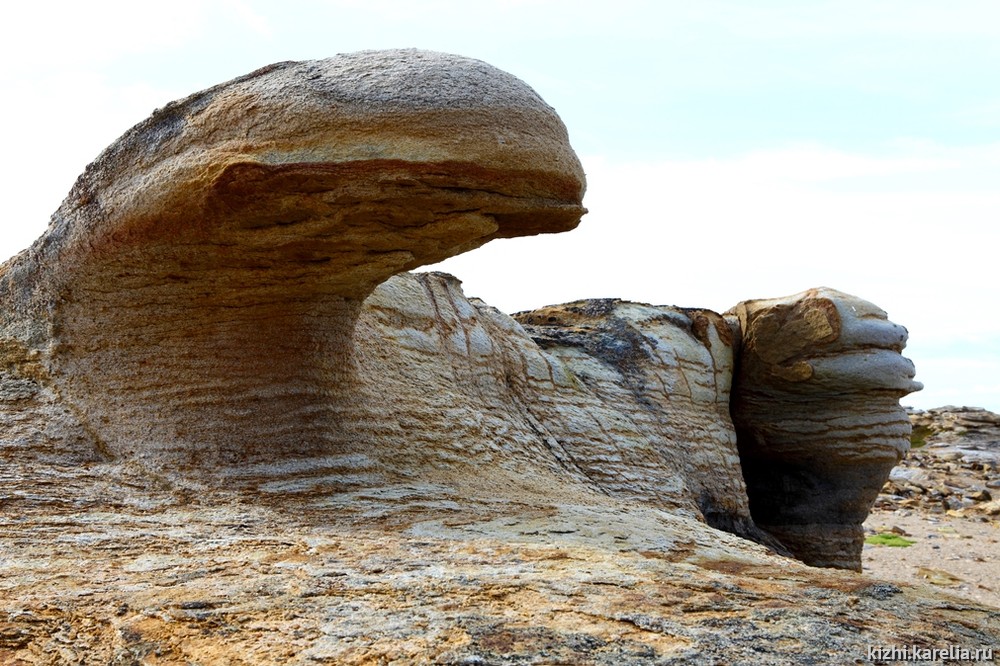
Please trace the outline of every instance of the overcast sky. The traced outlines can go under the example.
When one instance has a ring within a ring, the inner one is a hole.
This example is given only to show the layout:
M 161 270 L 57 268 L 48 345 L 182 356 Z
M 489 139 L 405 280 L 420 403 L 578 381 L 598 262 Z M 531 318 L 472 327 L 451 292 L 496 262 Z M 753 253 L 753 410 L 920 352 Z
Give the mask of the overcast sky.
M 911 331 L 908 351 L 927 389 L 902 401 L 920 407 L 967 403 L 1000 411 L 1000 230 L 1000 3 L 995 0 L 679 1 L 494 0 L 422 1 L 173 0 L 169 3 L 91 2 L 5 3 L 0 11 L 0 85 L 3 89 L 0 254 L 10 256 L 37 238 L 78 174 L 106 146 L 159 105 L 275 61 L 317 58 L 369 48 L 420 47 L 481 58 L 526 80 L 561 114 L 588 175 L 587 214 L 578 230 L 562 235 L 500 241 L 439 266 L 463 279 L 467 293 L 509 312 L 593 296 L 724 310 L 741 300 L 790 294 L 814 286 L 829 286 L 869 299 Z

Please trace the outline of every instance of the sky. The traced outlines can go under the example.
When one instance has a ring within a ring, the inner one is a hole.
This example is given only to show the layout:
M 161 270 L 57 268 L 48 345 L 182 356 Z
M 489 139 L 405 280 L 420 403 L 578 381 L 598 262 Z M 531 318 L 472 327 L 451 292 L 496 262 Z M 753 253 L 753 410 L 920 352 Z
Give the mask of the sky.
M 588 177 L 587 215 L 573 233 L 498 241 L 434 267 L 462 278 L 466 293 L 508 312 L 585 298 L 606 297 L 724 311 L 742 300 L 789 295 L 817 285 L 831 287 L 871 300 L 911 332 L 907 352 L 926 388 L 901 402 L 923 409 L 947 404 L 980 406 L 1000 412 L 1000 90 L 1000 4 L 994 0 L 697 0 L 476 0 L 311 0 L 172 0 L 171 4 L 94 0 L 83 2 L 5 3 L 0 11 L 0 133 L 5 156 L 0 162 L 0 257 L 11 256 L 38 237 L 77 176 L 101 150 L 158 106 L 275 61 L 319 58 L 361 49 L 417 47 L 477 57 L 523 78 L 562 116 Z

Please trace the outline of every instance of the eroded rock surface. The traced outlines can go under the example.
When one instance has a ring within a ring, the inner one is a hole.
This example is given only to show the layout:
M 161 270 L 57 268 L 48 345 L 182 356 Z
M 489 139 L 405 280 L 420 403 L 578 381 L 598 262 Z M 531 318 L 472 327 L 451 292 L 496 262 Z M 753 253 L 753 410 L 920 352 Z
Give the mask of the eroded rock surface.
M 554 485 L 543 494 L 525 488 L 515 475 L 502 484 L 468 475 L 465 486 L 409 480 L 357 491 L 337 490 L 320 484 L 290 495 L 316 478 L 303 468 L 244 468 L 242 482 L 260 484 L 261 492 L 241 492 L 219 484 L 170 484 L 125 466 L 104 463 L 32 469 L 5 457 L 0 502 L 0 663 L 54 666 L 68 664 L 270 665 L 299 664 L 490 664 L 557 663 L 610 666 L 626 664 L 818 664 L 866 661 L 869 646 L 918 645 L 995 646 L 1000 638 L 1000 611 L 905 584 L 888 584 L 850 572 L 811 568 L 693 520 L 631 502 L 598 503 Z M 492 492 L 479 503 L 468 500 L 474 487 Z
M 576 302 L 515 315 L 539 347 L 555 357 L 577 380 L 577 391 L 594 395 L 590 405 L 556 405 L 544 420 L 574 458 L 582 458 L 589 477 L 602 479 L 602 486 L 624 496 L 654 499 L 679 483 L 682 495 L 694 502 L 701 516 L 716 527 L 776 545 L 752 525 L 729 408 L 733 369 L 733 338 L 727 322 L 717 313 L 704 310 L 654 306 L 607 299 Z M 582 406 L 597 427 L 581 428 L 564 416 L 578 412 Z
M 156 456 L 173 465 L 209 458 L 236 459 L 256 455 L 316 453 L 344 440 L 339 412 L 353 402 L 351 338 L 361 302 L 376 286 L 395 273 L 440 260 L 497 238 L 572 229 L 582 215 L 583 173 L 558 116 L 525 83 L 480 61 L 419 50 L 356 53 L 320 61 L 279 63 L 166 106 L 113 144 L 82 175 L 39 241 L 4 267 L 0 280 L 0 332 L 45 355 L 40 357 L 60 395 L 86 418 L 102 446 L 114 454 Z
M 814 289 L 791 297 L 743 302 L 729 312 L 742 341 L 733 393 L 732 410 L 753 519 L 808 564 L 860 569 L 864 519 L 889 473 L 909 448 L 910 424 L 899 398 L 922 387 L 914 379 L 914 365 L 900 354 L 908 337 L 905 329 L 888 321 L 885 312 L 867 301 L 830 289 Z
M 875 507 L 886 509 L 918 510 L 926 514 L 947 514 L 953 517 L 1000 517 L 1000 415 L 982 408 L 945 406 L 926 410 L 906 409 L 913 427 L 911 439 L 913 447 L 900 465 L 893 469 Z
M 81 178 L 40 241 L 0 269 L 0 592 L 0 663 L 524 663 L 547 659 L 580 664 L 766 662 L 776 664 L 863 657 L 871 644 L 992 644 L 1000 634 L 998 614 L 842 572 L 821 572 L 775 554 L 787 546 L 806 561 L 850 567 L 850 526 L 901 451 L 895 397 L 914 388 L 899 353 L 906 336 L 868 303 L 829 291 L 742 305 L 728 318 L 711 312 L 607 300 L 572 303 L 510 317 L 464 295 L 452 276 L 402 272 L 502 237 L 571 229 L 582 214 L 583 175 L 558 116 L 523 83 L 476 60 L 416 51 L 393 51 L 275 65 L 163 108 L 108 149 Z M 836 510 L 824 514 L 800 480 L 820 479 Z M 770 465 L 788 476 L 773 477 L 791 492 L 769 496 L 760 471 Z M 836 535 L 810 550 L 798 538 L 832 526 Z

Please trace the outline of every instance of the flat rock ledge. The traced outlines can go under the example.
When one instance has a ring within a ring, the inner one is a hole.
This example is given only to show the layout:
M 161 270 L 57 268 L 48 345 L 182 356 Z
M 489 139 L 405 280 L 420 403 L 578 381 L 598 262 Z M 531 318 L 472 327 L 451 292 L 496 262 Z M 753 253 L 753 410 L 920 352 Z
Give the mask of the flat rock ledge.
M 869 645 L 997 645 L 1000 611 L 801 562 L 858 570 L 860 525 L 892 467 L 907 450 L 911 429 L 897 398 L 920 387 L 901 352 L 907 333 L 866 301 L 828 289 L 739 305 L 727 314 L 606 299 L 575 302 L 510 317 L 463 293 L 455 277 L 406 272 L 499 238 L 571 230 L 583 214 L 584 176 L 560 118 L 525 83 L 478 60 L 408 49 L 357 53 L 313 62 L 279 63 L 169 105 L 119 139 L 86 170 L 35 245 L 0 267 L 0 466 L 0 663 L 203 664 L 825 663 L 866 657 Z

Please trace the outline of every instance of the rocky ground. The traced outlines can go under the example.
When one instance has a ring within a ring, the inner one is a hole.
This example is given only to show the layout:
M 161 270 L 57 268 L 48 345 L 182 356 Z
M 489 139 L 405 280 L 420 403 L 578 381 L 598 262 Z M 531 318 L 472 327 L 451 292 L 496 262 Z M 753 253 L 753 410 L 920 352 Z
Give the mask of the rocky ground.
M 470 664 L 499 666 L 523 664 L 799 664 L 872 663 L 866 653 L 871 646 L 998 646 L 1000 617 L 989 572 L 997 531 L 986 501 L 938 511 L 911 478 L 895 497 L 886 495 L 870 524 L 897 527 L 914 536 L 911 548 L 872 547 L 866 552 L 869 574 L 808 567 L 739 538 L 665 511 L 525 486 L 515 478 L 486 489 L 470 470 L 451 478 L 421 479 L 389 478 L 377 487 L 330 485 L 332 476 L 317 473 L 317 465 L 249 466 L 228 471 L 225 486 L 119 465 L 96 463 L 40 468 L 9 457 L 0 461 L 5 482 L 0 493 L 0 664 L 222 665 L 239 664 Z M 996 478 L 931 448 L 917 452 L 901 470 L 920 470 L 947 487 L 986 485 Z M 925 566 L 962 580 L 909 577 L 899 561 L 913 562 L 926 546 L 933 559 Z M 980 578 L 945 558 L 957 554 Z M 326 460 L 330 470 L 351 463 L 347 460 Z M 494 499 L 471 502 L 475 492 Z
M 925 411 L 910 411 L 910 417 L 914 427 L 913 448 L 904 461 L 893 471 L 865 525 L 868 538 L 864 551 L 864 569 L 870 574 L 891 580 L 936 587 L 982 603 L 1000 607 L 1000 438 L 1000 415 L 981 409 L 944 407 Z M 895 545 L 879 545 L 873 542 L 891 540 L 896 535 Z
M 406 50 L 347 54 L 321 61 L 278 63 L 163 107 L 111 145 L 81 176 L 41 240 L 0 268 L 0 665 L 452 664 L 456 665 L 831 664 L 871 662 L 873 646 L 1000 646 L 1000 607 L 859 573 L 860 520 L 905 445 L 910 423 L 896 400 L 919 387 L 902 352 L 907 332 L 869 302 L 827 288 L 741 304 L 727 315 L 599 299 L 570 305 L 521 322 L 464 298 L 454 277 L 400 275 L 497 239 L 571 230 L 583 214 L 584 173 L 562 122 L 528 85 L 481 62 L 444 54 Z M 951 476 L 942 485 L 909 477 L 914 496 L 937 492 L 946 516 L 988 501 L 986 488 L 958 488 Z M 753 501 L 766 508 L 756 524 L 749 513 Z M 840 570 L 812 568 L 802 562 L 837 564 Z

